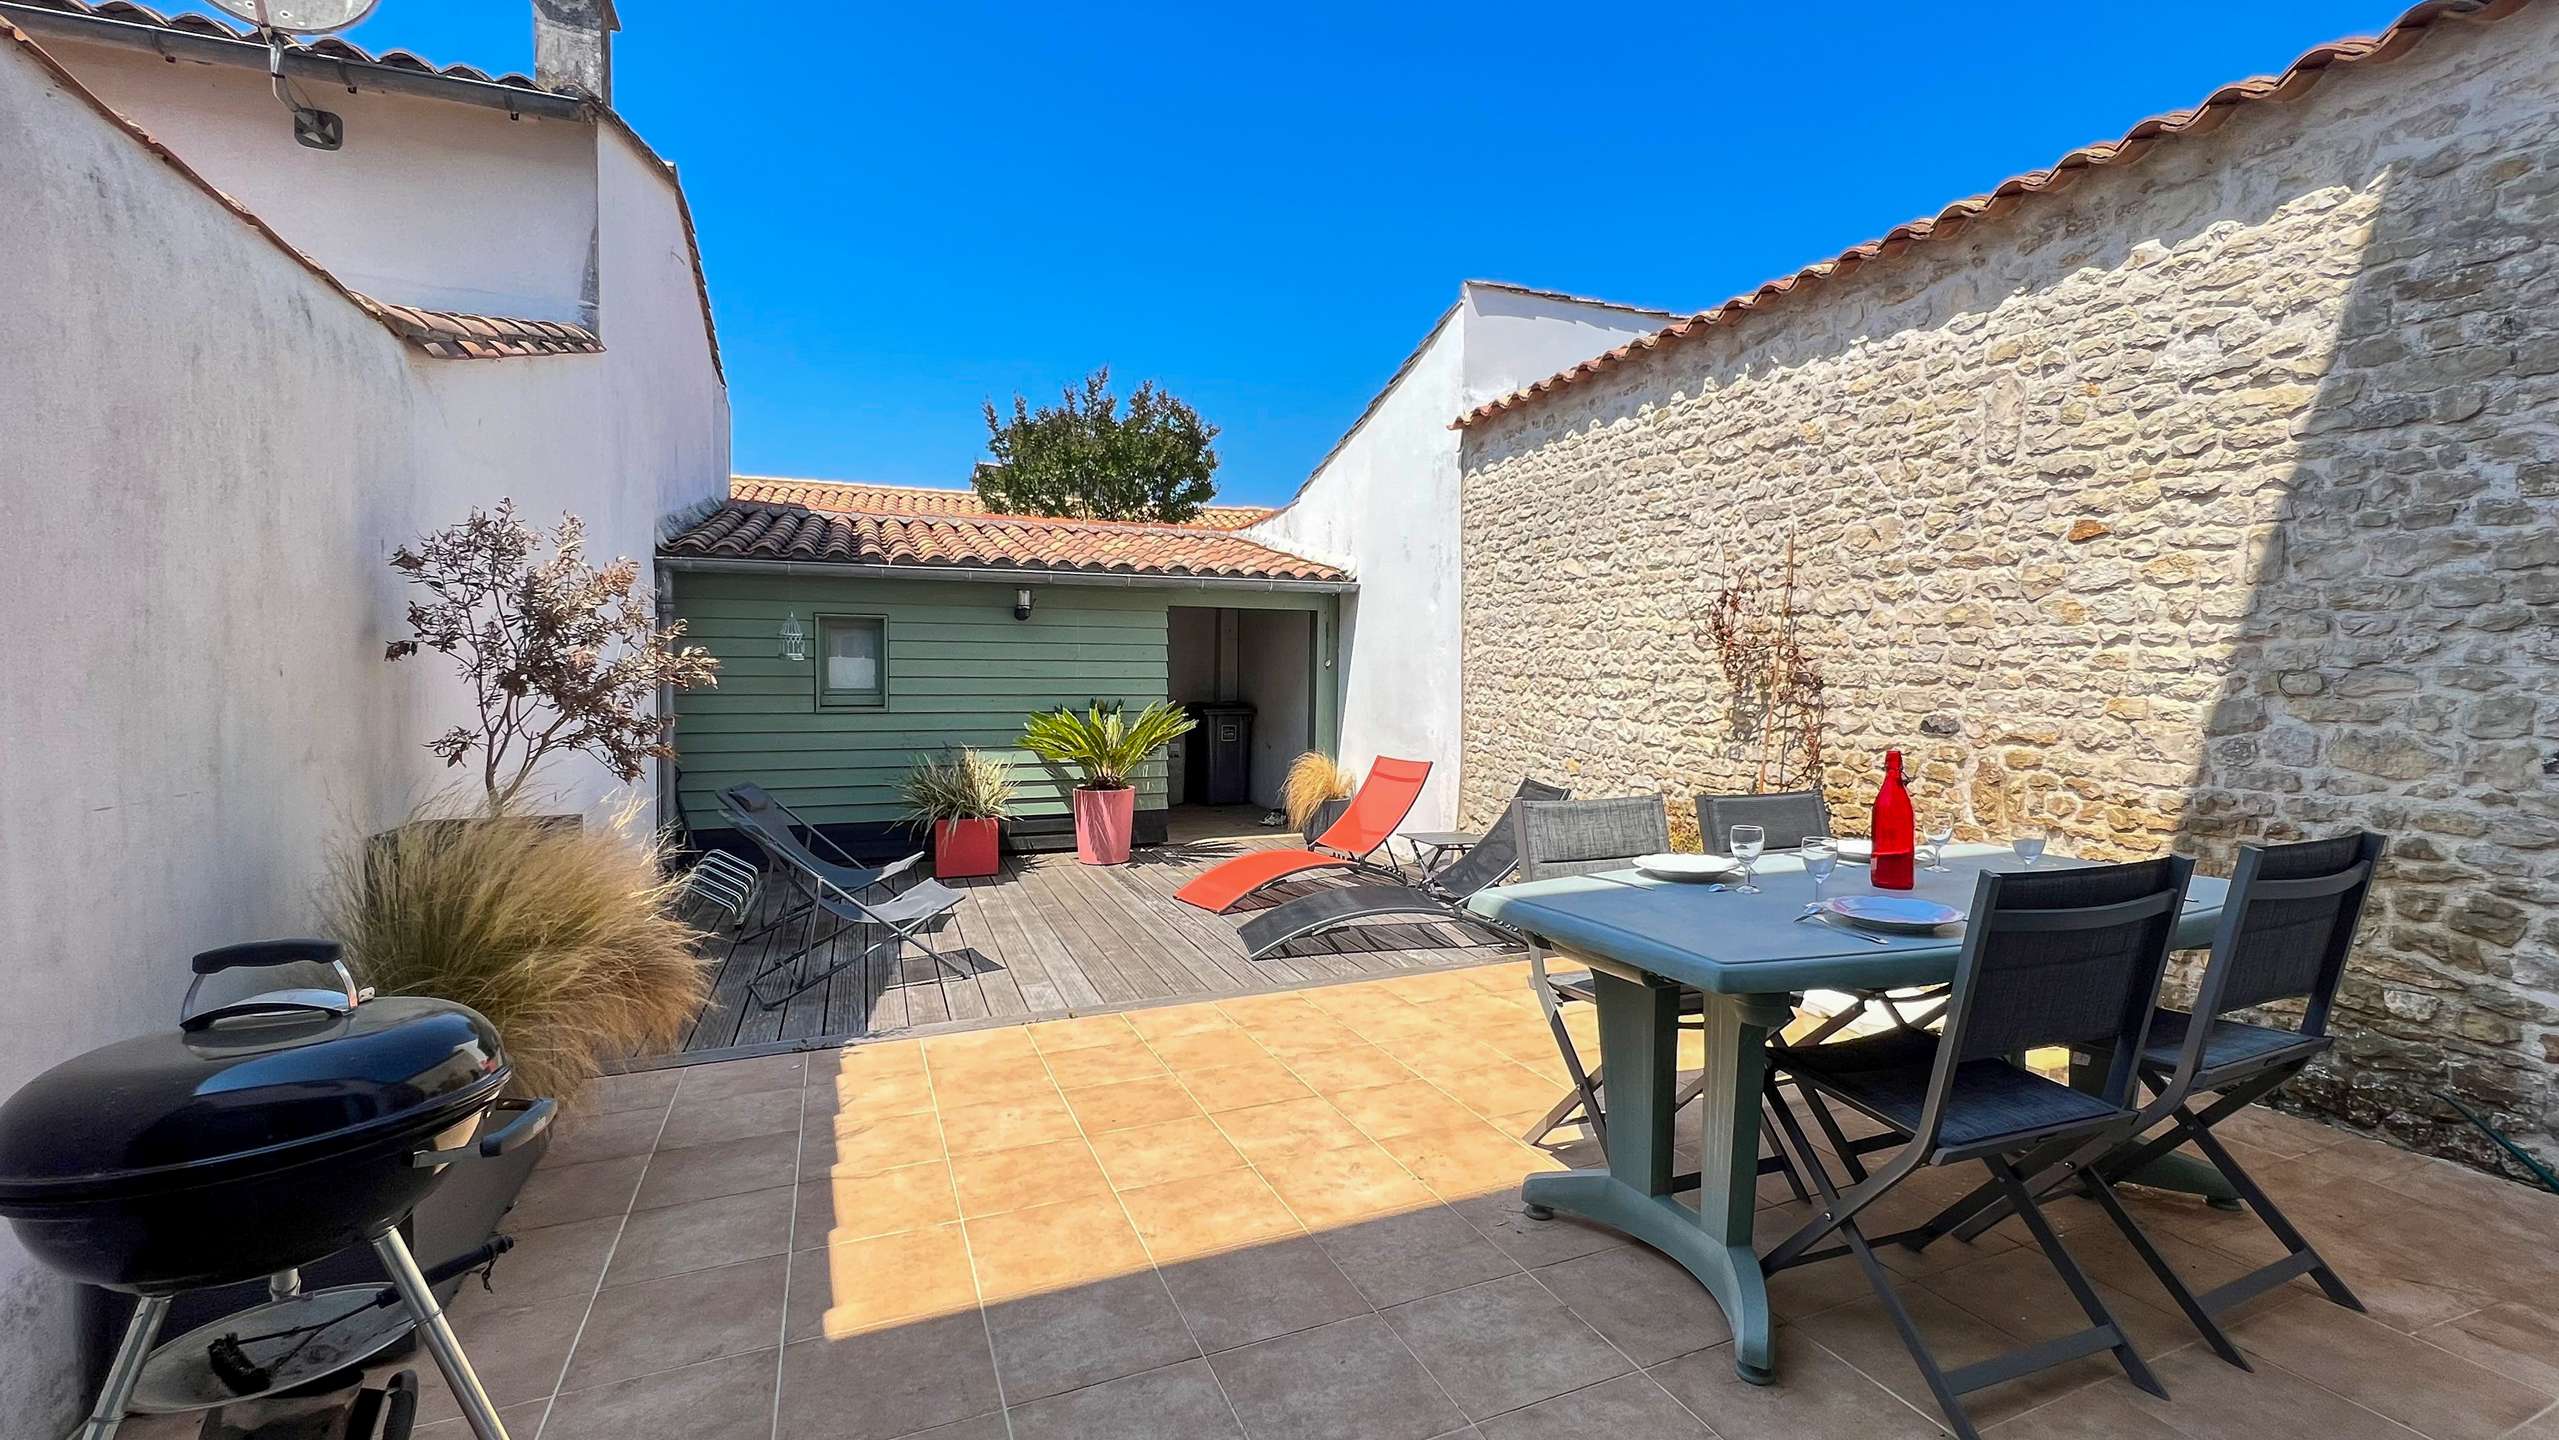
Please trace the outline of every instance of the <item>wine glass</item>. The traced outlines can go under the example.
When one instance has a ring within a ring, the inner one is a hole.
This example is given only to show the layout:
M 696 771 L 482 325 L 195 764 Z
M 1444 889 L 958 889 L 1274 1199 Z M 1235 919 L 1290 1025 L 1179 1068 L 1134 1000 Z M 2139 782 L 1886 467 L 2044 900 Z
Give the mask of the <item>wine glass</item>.
M 1948 810 L 1931 816 L 1926 834 L 1930 847 L 1929 861 L 1924 868 L 1929 873 L 1948 873 L 1952 869 L 1944 863 L 1944 851 L 1952 838 L 1956 824 L 1952 811 Z
M 1735 888 L 1737 893 L 1752 894 L 1761 893 L 1755 882 L 1754 863 L 1764 852 L 1766 841 L 1765 828 L 1758 825 L 1736 825 L 1730 828 L 1728 837 L 1731 853 L 1742 866 L 1743 876 L 1742 883 Z
M 2045 852 L 2049 833 L 2044 825 L 2029 822 L 2018 829 L 2012 839 L 2012 850 L 2024 863 L 2026 869 L 2032 869 Z
M 1838 865 L 1839 859 L 1836 839 L 1826 835 L 1806 836 L 1799 847 L 1804 869 L 1812 883 L 1812 898 L 1804 904 L 1803 909 L 1806 915 L 1821 911 L 1823 903 L 1822 890 Z

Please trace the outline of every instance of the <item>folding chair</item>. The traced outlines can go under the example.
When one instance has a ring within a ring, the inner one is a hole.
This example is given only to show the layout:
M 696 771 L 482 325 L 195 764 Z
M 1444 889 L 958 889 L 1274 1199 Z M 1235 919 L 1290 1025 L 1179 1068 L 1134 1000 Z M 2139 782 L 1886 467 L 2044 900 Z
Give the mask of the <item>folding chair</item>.
M 764 854 L 769 872 L 781 876 L 802 899 L 798 905 L 739 941 L 765 934 L 793 918 L 806 917 L 800 947 L 769 961 L 750 980 L 747 991 L 762 1009 L 774 1009 L 884 948 L 893 956 L 910 943 L 941 965 L 949 963 L 917 937 L 924 927 L 962 902 L 964 895 L 928 878 L 883 899 L 863 899 L 922 863 L 922 851 L 882 867 L 850 867 L 822 861 L 798 839 L 789 810 L 754 786 L 740 786 L 721 793 L 722 807 L 737 828 Z M 879 925 L 888 936 L 810 975 L 803 957 L 831 941 L 848 925 Z M 768 996 L 765 979 L 797 963 L 797 981 L 780 994 Z M 824 935 L 817 934 L 821 915 L 833 922 Z
M 1844 1254 L 1855 1257 L 1958 1437 L 1978 1440 L 1961 1396 L 2100 1351 L 2111 1351 L 2134 1384 L 2157 1396 L 2166 1394 L 2046 1220 L 2016 1161 L 2052 1147 L 2127 1136 L 2135 1124 L 2133 1059 L 2143 1047 L 2192 862 L 2174 857 L 2125 865 L 1979 877 L 1942 1038 L 1904 1029 L 1846 1042 L 1773 1048 L 1766 1094 L 1798 1162 L 1822 1193 L 1817 1214 L 1764 1258 L 1767 1273 Z M 2080 1331 L 1950 1371 L 1939 1366 L 1872 1249 L 1877 1243 L 1910 1242 L 1924 1230 L 1867 1237 L 1857 1218 L 1919 1169 L 1979 1161 L 2010 1200 L 2090 1324 Z M 1843 1103 L 1908 1141 L 1870 1175 L 1854 1151 L 1837 1153 L 1852 1185 L 1843 1193 L 1776 1087 L 1780 1072 L 1794 1080 L 1830 1130 L 1829 1104 Z M 2050 1044 L 2110 1045 L 2119 1057 L 2096 1094 L 2044 1079 L 2010 1058 Z M 2109 1194 L 2103 1174 L 2089 1173 L 2095 1192 Z
M 1708 854 L 1730 855 L 1729 830 L 1735 824 L 1758 824 L 1765 830 L 1768 850 L 1797 850 L 1810 837 L 1835 833 L 1824 796 L 1817 790 L 1745 795 L 1699 794 L 1694 801 L 1702 841 Z M 1943 985 L 1882 991 L 1844 991 L 1853 1003 L 1827 1018 L 1820 1027 L 1795 1043 L 1818 1043 L 1846 1030 L 1872 1009 L 1880 1009 L 1898 1029 L 1924 1029 L 1942 1018 L 1948 988 Z M 1920 1007 L 1915 1016 L 1905 1012 L 1904 1006 Z
M 1515 867 L 1516 843 L 1512 820 L 1520 801 L 1564 798 L 1568 792 L 1531 778 L 1524 781 L 1495 825 L 1464 854 L 1414 883 L 1382 883 L 1328 888 L 1304 895 L 1254 915 L 1238 929 L 1248 959 L 1259 959 L 1292 940 L 1328 929 L 1388 917 L 1410 915 L 1477 924 L 1463 909 L 1467 897 L 1507 879 Z
M 719 791 L 718 804 L 733 827 L 750 841 L 764 858 L 764 871 L 788 882 L 798 901 L 768 922 L 739 937 L 738 943 L 748 942 L 810 914 L 815 904 L 811 879 L 822 879 L 840 892 L 858 894 L 889 881 L 920 863 L 924 853 L 919 851 L 887 866 L 866 866 L 756 784 L 744 783 Z M 822 846 L 835 857 L 831 860 L 818 854 L 812 846 Z
M 2158 1010 L 2136 1068 L 2154 1097 L 2141 1108 L 2136 1136 L 2166 1123 L 2160 1133 L 2111 1147 L 2084 1147 L 2049 1168 L 2033 1167 L 2038 1194 L 2091 1168 L 2108 1180 L 2119 1180 L 2186 1143 L 2202 1151 L 2285 1248 L 2285 1257 L 2197 1296 L 2103 1186 L 2096 1190 L 2098 1202 L 2217 1355 L 2241 1369 L 2253 1369 L 2218 1324 L 2218 1315 L 2304 1273 L 2336 1304 L 2359 1311 L 2366 1308 L 2218 1139 L 2212 1128 L 2280 1087 L 2333 1044 L 2326 1025 L 2386 839 L 2370 832 L 2296 844 L 2242 849 L 2192 1011 Z M 1930 1238 L 1950 1231 L 1967 1240 L 2011 1213 L 2007 1198 L 1985 1188 L 1963 1198 L 1923 1229 Z M 2295 999 L 2306 1002 L 2298 1030 L 2222 1018 L 2229 1013 Z M 2214 1098 L 2198 1112 L 2194 1102 L 2206 1091 Z
M 1666 809 L 1658 796 L 1583 800 L 1522 798 L 1513 807 L 1520 879 L 1531 881 L 1629 868 L 1634 857 L 1667 851 L 1670 844 Z M 1596 1004 L 1596 986 L 1587 971 L 1549 971 L 1545 948 L 1531 937 L 1526 945 L 1533 986 L 1574 1088 L 1529 1128 L 1523 1138 L 1530 1145 L 1578 1117 L 1587 1122 L 1604 1154 L 1607 1144 L 1604 1098 L 1605 1069 L 1585 1065 L 1563 1015 L 1567 1004 Z M 1704 995 L 1683 989 L 1678 1023 L 1682 1028 L 1703 1029 Z M 1783 1173 L 1798 1199 L 1808 1198 L 1800 1180 L 1780 1151 L 1761 1160 L 1761 1173 Z M 1672 1109 L 1682 1108 L 1699 1094 L 1706 1081 L 1702 1075 L 1677 1094 Z M 1695 1188 L 1694 1175 L 1675 1180 L 1674 1189 Z

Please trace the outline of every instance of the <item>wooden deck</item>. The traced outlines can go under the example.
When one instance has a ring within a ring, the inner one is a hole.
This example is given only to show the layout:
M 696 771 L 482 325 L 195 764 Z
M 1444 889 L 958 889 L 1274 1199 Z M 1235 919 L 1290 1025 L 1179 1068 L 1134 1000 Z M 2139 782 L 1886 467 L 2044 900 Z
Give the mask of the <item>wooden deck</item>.
M 738 943 L 783 906 L 782 885 L 770 886 L 758 919 L 710 943 L 720 964 L 710 1002 L 676 1055 L 633 1061 L 634 1068 L 842 1043 L 878 1036 L 1138 1008 L 1163 1002 L 1266 991 L 1367 976 L 1480 963 L 1509 953 L 1492 933 L 1450 922 L 1356 926 L 1299 941 L 1260 961 L 1247 960 L 1236 932 L 1250 911 L 1341 880 L 1280 885 L 1222 916 L 1174 901 L 1173 892 L 1206 866 L 1250 848 L 1284 843 L 1266 835 L 1181 839 L 1115 867 L 1087 867 L 1068 854 L 1007 856 L 1001 876 L 954 882 L 968 900 L 929 933 L 942 964 L 907 947 L 899 960 L 867 949 L 884 931 L 848 928 L 802 960 L 811 975 L 842 960 L 858 960 L 776 1010 L 761 1010 L 746 990 L 755 973 L 802 944 L 806 927 L 798 921 Z

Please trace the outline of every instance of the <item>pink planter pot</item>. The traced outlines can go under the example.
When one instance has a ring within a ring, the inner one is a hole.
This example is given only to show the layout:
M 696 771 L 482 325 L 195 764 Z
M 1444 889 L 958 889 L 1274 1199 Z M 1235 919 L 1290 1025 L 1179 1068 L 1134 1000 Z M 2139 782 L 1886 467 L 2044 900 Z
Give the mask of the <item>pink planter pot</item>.
M 1132 839 L 1135 791 L 1132 786 L 1106 790 L 1079 788 L 1071 791 L 1079 860 L 1084 864 L 1102 865 L 1122 864 L 1129 859 Z
M 989 819 L 942 820 L 934 823 L 934 872 L 937 879 L 970 878 L 996 875 L 1000 869 L 999 846 L 999 820 Z

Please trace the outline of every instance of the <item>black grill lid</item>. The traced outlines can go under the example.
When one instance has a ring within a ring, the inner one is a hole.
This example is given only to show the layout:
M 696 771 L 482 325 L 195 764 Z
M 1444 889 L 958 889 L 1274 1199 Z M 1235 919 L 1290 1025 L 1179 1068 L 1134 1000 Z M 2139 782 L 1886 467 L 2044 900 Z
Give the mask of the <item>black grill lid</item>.
M 325 1155 L 431 1135 L 492 1100 L 510 1074 L 495 1028 L 474 1010 L 442 999 L 390 997 L 366 1001 L 345 1014 L 295 1006 L 246 1010 L 180 1030 L 137 1037 L 92 1050 L 38 1075 L 0 1107 L 0 1210 L 98 1200 L 308 1162 Z

